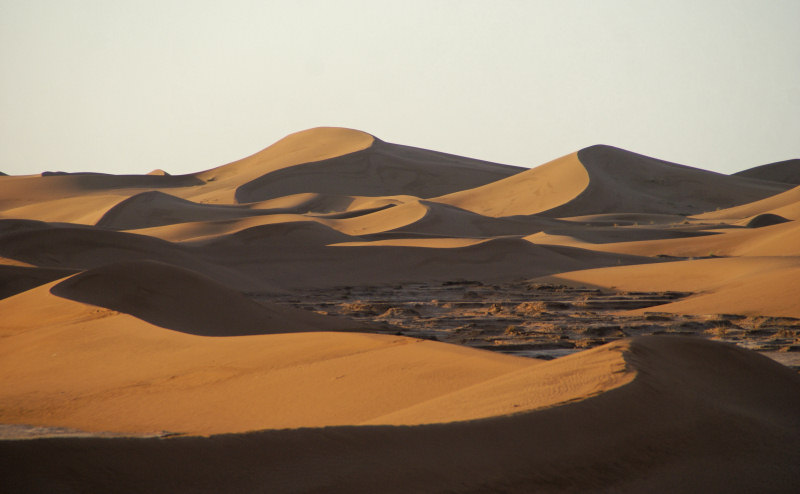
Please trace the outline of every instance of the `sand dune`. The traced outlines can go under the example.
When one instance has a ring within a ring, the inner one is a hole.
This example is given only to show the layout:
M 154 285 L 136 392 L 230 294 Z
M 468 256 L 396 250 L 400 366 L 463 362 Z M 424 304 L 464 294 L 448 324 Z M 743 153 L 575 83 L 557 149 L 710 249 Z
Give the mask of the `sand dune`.
M 223 182 L 231 178 L 243 183 L 253 180 L 265 174 L 298 164 L 319 161 L 360 151 L 372 145 L 375 137 L 360 131 L 342 128 L 320 127 L 295 133 L 285 137 L 261 151 L 240 160 L 196 174 L 197 177 L 206 182 Z
M 473 213 L 450 205 L 426 201 L 413 201 L 354 218 L 328 223 L 335 228 L 351 235 L 366 235 L 382 233 L 407 233 L 432 235 L 448 237 L 486 237 L 508 235 L 523 235 L 539 231 L 558 222 L 547 218 L 529 217 L 492 218 Z
M 448 204 L 486 216 L 497 217 L 538 214 L 551 210 L 574 199 L 589 185 L 589 175 L 578 159 L 577 154 L 573 153 L 540 166 L 505 179 L 472 189 L 460 191 L 432 199 L 432 201 Z
M 800 185 L 800 159 L 794 159 L 773 163 L 767 164 L 741 171 L 733 174 L 733 175 L 742 177 L 759 179 L 796 185 Z
M 800 224 L 793 221 L 752 228 L 725 228 L 683 232 L 667 230 L 634 230 L 623 228 L 570 231 L 566 229 L 552 229 L 547 233 L 534 234 L 526 238 L 532 241 L 543 244 L 566 245 L 587 249 L 633 255 L 646 256 L 697 257 L 722 256 L 800 256 Z M 637 240 L 650 236 L 648 240 Z
M 212 221 L 222 219 L 234 219 L 261 214 L 257 210 L 225 205 L 205 205 L 178 198 L 158 191 L 150 191 L 135 195 L 120 202 L 105 212 L 97 222 L 96 226 L 120 230 L 129 230 L 196 221 Z
M 672 290 L 698 292 L 698 294 L 680 302 L 640 310 L 695 314 L 719 314 L 766 315 L 800 317 L 800 305 L 798 297 L 796 277 L 800 268 L 800 257 L 740 257 L 691 260 L 658 264 L 628 266 L 563 273 L 549 279 L 563 282 L 583 284 L 633 291 Z
M 263 289 L 278 289 L 253 278 L 246 273 L 233 271 L 202 259 L 187 249 L 153 237 L 77 226 L 55 226 L 34 222 L 28 223 L 7 233 L 0 233 L 0 256 L 23 262 L 38 267 L 82 270 L 99 267 L 117 262 L 150 260 L 162 262 L 189 269 L 213 278 L 222 284 L 242 290 Z
M 739 177 L 731 177 L 647 157 L 609 146 L 598 145 L 587 148 L 511 178 L 472 190 L 453 193 L 434 200 L 491 216 L 505 216 L 517 214 L 542 214 L 553 217 L 563 217 L 607 213 L 694 214 L 758 200 L 783 191 L 788 187 Z
M 116 489 L 160 492 L 175 484 L 190 490 L 295 492 L 322 491 L 443 492 L 457 487 L 462 491 L 545 492 L 608 490 L 619 492 L 715 491 L 748 492 L 764 490 L 790 492 L 797 479 L 800 381 L 794 373 L 762 357 L 728 345 L 681 338 L 648 337 L 604 350 L 595 356 L 620 353 L 634 380 L 584 400 L 540 410 L 477 421 L 410 427 L 375 426 L 269 431 L 199 438 L 143 439 L 58 439 L 0 442 L 5 458 L 3 476 L 17 492 L 33 486 L 60 486 L 78 476 L 92 490 Z
M 75 273 L 76 270 L 52 268 L 40 268 L 29 266 L 6 265 L 0 264 L 0 299 L 28 290 L 35 287 Z
M 205 336 L 231 336 L 319 330 L 346 330 L 364 328 L 362 324 L 275 305 L 257 304 L 242 294 L 194 272 L 166 264 L 149 261 L 134 261 L 108 265 L 75 275 L 53 286 L 50 290 L 54 295 L 132 315 L 157 326 L 187 333 Z
M 0 211 L 0 218 L 37 220 L 51 222 L 61 222 L 85 225 L 93 225 L 97 223 L 106 211 L 125 198 L 124 195 L 99 194 L 84 196 L 80 195 L 52 200 L 40 200 L 29 204 Z
M 539 246 L 517 237 L 493 238 L 485 242 L 473 243 L 457 239 L 445 249 L 441 244 L 430 247 L 403 247 L 376 243 L 352 245 L 353 237 L 346 241 L 341 239 L 326 246 L 309 244 L 284 248 L 281 237 L 276 237 L 272 228 L 261 227 L 247 231 L 247 242 L 240 242 L 232 237 L 200 247 L 209 256 L 213 256 L 219 264 L 248 273 L 270 283 L 295 289 L 349 285 L 356 283 L 441 282 L 454 279 L 480 279 L 488 281 L 502 279 L 538 276 L 573 269 L 650 262 L 655 260 L 642 257 L 605 253 L 560 246 Z M 307 226 L 303 223 L 291 227 Z
M 379 196 L 394 195 L 409 195 L 425 198 L 486 184 L 521 172 L 520 168 L 479 161 L 426 150 L 391 144 L 375 139 L 370 146 L 357 152 L 315 162 L 280 169 L 239 186 L 236 192 L 236 200 L 241 203 L 260 201 L 290 194 L 309 192 L 328 194 L 342 194 Z
M 174 177 L 161 170 L 138 176 L 51 173 L 0 179 L 0 479 L 0 491 L 417 492 L 793 492 L 800 481 L 800 379 L 795 371 L 749 350 L 700 338 L 626 336 L 687 331 L 702 337 L 722 338 L 714 324 L 740 325 L 729 339 L 790 365 L 800 342 L 796 319 L 800 317 L 800 187 L 791 188 L 797 159 L 728 176 L 654 159 L 608 146 L 592 146 L 529 170 L 389 143 L 351 129 L 317 128 L 293 134 L 247 158 L 203 172 Z
M 757 201 L 739 206 L 708 213 L 697 216 L 698 219 L 707 220 L 726 220 L 748 219 L 761 214 L 775 214 L 793 220 L 800 220 L 800 187 L 796 187 L 782 193 Z

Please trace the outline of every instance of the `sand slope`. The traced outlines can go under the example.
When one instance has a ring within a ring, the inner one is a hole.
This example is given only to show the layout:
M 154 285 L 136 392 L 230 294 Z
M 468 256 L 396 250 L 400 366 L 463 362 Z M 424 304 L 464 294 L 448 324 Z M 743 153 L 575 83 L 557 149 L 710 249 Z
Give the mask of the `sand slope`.
M 431 151 L 392 144 L 374 140 L 369 147 L 353 153 L 275 171 L 237 187 L 236 200 L 241 203 L 260 201 L 290 194 L 309 192 L 328 194 L 374 195 L 410 195 L 425 198 L 486 184 L 520 172 L 520 168 L 479 161 Z
M 796 220 L 800 220 L 800 187 L 796 187 L 787 191 L 758 201 L 697 216 L 698 219 L 709 220 L 723 220 L 727 219 L 732 220 L 748 218 L 748 219 L 761 214 L 775 214 L 788 219 Z
M 800 305 L 798 295 L 797 270 L 800 266 L 800 257 L 742 257 L 728 258 L 702 259 L 645 265 L 627 266 L 562 273 L 548 279 L 563 282 L 583 284 L 633 291 L 672 290 L 694 292 L 698 294 L 680 302 L 654 307 L 645 310 L 697 314 L 734 314 L 800 317 Z
M 731 177 L 647 157 L 608 146 L 593 146 L 529 170 L 388 143 L 351 129 L 318 128 L 293 134 L 246 159 L 183 177 L 161 172 L 138 176 L 51 173 L 0 179 L 0 417 L 0 438 L 60 434 L 53 426 L 90 433 L 146 435 L 151 438 L 67 437 L 0 441 L 0 491 L 271 492 L 793 492 L 800 483 L 800 383 L 797 373 L 749 350 L 696 338 L 622 336 L 656 331 L 642 313 L 724 314 L 800 317 L 800 189 L 789 184 L 793 165 L 771 165 Z M 786 357 L 800 346 L 795 320 L 787 319 L 763 334 Z M 447 341 L 552 358 L 588 346 L 596 347 L 548 362 L 399 335 L 398 330 L 419 337 L 447 334 Z M 365 317 L 358 307 L 372 304 L 404 318 Z M 741 328 L 742 345 L 753 343 L 750 326 Z M 692 320 L 705 336 L 711 317 Z M 671 333 L 673 319 L 661 317 L 658 327 Z M 321 314 L 347 314 L 364 322 Z
M 800 477 L 800 454 L 795 445 L 800 436 L 800 381 L 796 374 L 756 354 L 727 345 L 682 338 L 647 337 L 605 351 L 620 352 L 635 377 L 633 381 L 585 400 L 542 410 L 478 421 L 407 427 L 343 427 L 259 432 L 203 438 L 147 439 L 51 439 L 0 443 L 5 457 L 3 477 L 9 491 L 63 487 L 80 477 L 82 486 L 95 490 L 167 492 L 177 484 L 184 490 L 271 492 L 444 492 L 448 491 L 549 492 L 612 490 L 616 492 L 757 491 L 790 492 Z
M 119 230 L 130 230 L 196 221 L 211 221 L 223 219 L 234 219 L 256 215 L 260 213 L 250 209 L 225 205 L 203 205 L 169 195 L 159 191 L 148 191 L 130 197 L 113 206 L 96 222 L 96 226 Z
M 784 191 L 788 186 L 763 182 L 739 177 L 731 177 L 651 158 L 610 146 L 598 145 L 587 148 L 506 180 L 472 190 L 454 193 L 435 200 L 487 215 L 502 216 L 517 214 L 543 214 L 554 217 L 564 217 L 604 213 L 694 214 L 753 201 Z
M 153 261 L 134 261 L 111 264 L 75 275 L 53 286 L 50 290 L 54 295 L 132 315 L 157 326 L 196 335 L 211 336 L 230 336 L 320 330 L 343 330 L 364 328 L 364 325 L 343 319 L 331 318 L 272 304 L 259 304 L 239 293 L 192 271 Z
M 796 185 L 800 185 L 800 159 L 794 159 L 762 165 L 732 174 L 738 176 L 791 184 Z

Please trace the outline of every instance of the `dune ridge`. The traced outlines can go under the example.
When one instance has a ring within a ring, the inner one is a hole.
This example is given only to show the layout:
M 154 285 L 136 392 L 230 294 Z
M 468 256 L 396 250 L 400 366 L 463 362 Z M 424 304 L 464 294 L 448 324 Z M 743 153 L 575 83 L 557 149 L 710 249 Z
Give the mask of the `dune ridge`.
M 175 177 L 161 170 L 134 176 L 52 172 L 0 180 L 0 470 L 0 491 L 263 492 L 792 492 L 800 482 L 800 303 L 800 188 L 791 183 L 797 159 L 727 176 L 598 144 L 528 170 L 391 143 L 359 130 L 322 127 L 291 134 L 251 156 L 205 171 Z
M 791 184 L 796 185 L 800 185 L 800 159 L 792 159 L 758 166 L 735 173 L 732 175 Z
M 49 292 L 64 298 L 132 315 L 160 327 L 202 336 L 234 336 L 283 332 L 361 329 L 365 326 L 352 321 L 330 318 L 273 304 L 258 304 L 240 293 L 192 271 L 153 261 L 133 261 L 110 264 L 74 275 L 52 287 Z
M 140 439 L 49 439 L 2 442 L 0 446 L 11 461 L 0 467 L 17 492 L 32 485 L 58 485 L 79 472 L 95 490 L 110 486 L 159 492 L 176 481 L 186 488 L 213 488 L 230 491 L 267 490 L 274 492 L 383 490 L 387 492 L 440 492 L 456 486 L 463 490 L 502 490 L 507 492 L 599 490 L 626 492 L 723 489 L 735 493 L 762 489 L 767 482 L 773 490 L 789 492 L 798 476 L 798 408 L 798 376 L 771 361 L 735 347 L 683 338 L 650 337 L 633 340 L 623 354 L 637 376 L 632 382 L 584 400 L 542 410 L 481 420 L 412 427 L 373 426 L 283 430 L 194 438 Z M 399 466 L 418 475 L 397 475 Z M 33 470 L 33 454 L 42 462 Z M 315 471 L 314 475 L 296 476 L 302 471 Z M 770 458 L 769 464 L 758 459 L 764 454 Z
M 482 214 L 493 216 L 506 216 L 518 214 L 540 214 L 553 217 L 567 217 L 603 213 L 694 214 L 758 200 L 786 190 L 790 185 L 771 183 L 739 177 L 727 176 L 652 158 L 609 146 L 595 145 L 584 149 L 511 178 L 472 190 L 462 191 L 434 199 Z

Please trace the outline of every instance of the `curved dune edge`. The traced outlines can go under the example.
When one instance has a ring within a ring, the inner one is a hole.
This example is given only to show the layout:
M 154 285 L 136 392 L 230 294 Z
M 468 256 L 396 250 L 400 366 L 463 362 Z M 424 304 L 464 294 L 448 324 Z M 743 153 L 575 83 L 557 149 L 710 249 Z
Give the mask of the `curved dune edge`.
M 347 319 L 329 317 L 274 304 L 259 304 L 240 293 L 192 271 L 163 263 L 151 261 L 133 261 L 110 264 L 74 275 L 52 286 L 49 292 L 63 298 L 128 314 L 163 328 L 201 336 L 235 336 L 305 331 L 365 329 L 369 326 Z
M 704 220 L 733 220 L 749 218 L 762 214 L 770 213 L 793 220 L 800 220 L 800 185 L 784 192 L 756 201 L 738 206 L 711 212 L 696 216 L 697 219 Z
M 386 426 L 309 428 L 197 437 L 157 439 L 97 438 L 62 438 L 0 442 L 0 450 L 6 459 L 0 467 L 4 479 L 20 492 L 34 485 L 61 486 L 79 479 L 86 489 L 161 492 L 172 486 L 221 492 L 263 491 L 276 492 L 441 492 L 445 491 L 550 492 L 606 491 L 623 492 L 754 492 L 758 491 L 791 492 L 800 478 L 800 452 L 795 445 L 800 438 L 800 379 L 794 372 L 752 352 L 729 345 L 691 338 L 650 336 L 632 339 L 623 354 L 628 365 L 637 371 L 635 380 L 594 397 L 546 409 L 480 420 L 408 427 Z
M 563 234 L 553 234 L 539 233 L 526 237 L 533 242 L 550 245 L 564 245 L 604 252 L 643 256 L 703 257 L 712 256 L 789 257 L 800 256 L 800 222 L 791 221 L 755 228 L 731 228 L 708 230 L 706 235 L 688 237 L 664 238 L 653 240 L 619 240 L 607 243 L 593 243 L 588 240 L 596 240 L 599 236 L 597 231 L 587 233 L 584 241 L 576 236 L 585 236 L 579 231 L 570 237 L 569 230 L 563 229 Z M 634 237 L 623 228 L 607 230 L 619 238 Z
M 37 307 L 42 315 L 35 325 L 21 315 L 2 322 L 0 332 L 5 342 L 0 352 L 0 397 L 5 405 L 0 412 L 0 422 L 72 428 L 87 431 L 150 433 L 165 430 L 190 434 L 214 434 L 272 428 L 318 427 L 353 424 L 417 424 L 476 419 L 530 410 L 586 398 L 629 382 L 633 375 L 627 372 L 621 355 L 627 344 L 617 343 L 546 363 L 535 360 L 404 337 L 372 334 L 319 332 L 211 338 L 165 330 L 129 315 L 50 295 L 53 283 L 0 302 L 0 309 L 17 315 L 26 307 Z
M 657 311 L 690 314 L 731 314 L 800 317 L 800 302 L 795 291 L 787 287 L 796 286 L 796 281 L 800 275 L 800 256 L 794 257 L 752 257 L 703 259 L 654 264 L 611 267 L 569 272 L 541 278 L 540 281 L 587 285 L 631 291 L 681 291 L 697 293 L 681 301 L 629 312 L 638 313 Z
M 761 165 L 734 173 L 733 175 L 764 180 L 786 183 L 796 185 L 800 185 L 800 159 L 791 159 L 788 160 Z
M 702 212 L 754 201 L 785 191 L 790 185 L 724 175 L 664 161 L 605 145 L 596 145 L 581 150 L 517 175 L 469 190 L 464 190 L 432 199 L 433 201 L 452 205 L 487 216 L 499 217 L 503 216 L 540 214 L 550 217 L 567 217 L 606 213 L 697 214 Z
M 375 138 L 370 146 L 355 152 L 275 170 L 258 178 L 244 182 L 236 188 L 235 198 L 238 203 L 247 203 L 266 200 L 290 194 L 309 192 L 327 194 L 342 194 L 372 196 L 410 195 L 426 198 L 483 185 L 522 172 L 522 168 L 488 162 L 418 148 L 388 143 Z
M 486 216 L 497 217 L 537 214 L 554 208 L 568 202 L 576 197 L 589 186 L 589 176 L 585 168 L 579 161 L 576 153 L 572 153 L 535 168 L 495 182 L 472 189 L 457 192 L 431 199 L 431 201 L 450 205 Z

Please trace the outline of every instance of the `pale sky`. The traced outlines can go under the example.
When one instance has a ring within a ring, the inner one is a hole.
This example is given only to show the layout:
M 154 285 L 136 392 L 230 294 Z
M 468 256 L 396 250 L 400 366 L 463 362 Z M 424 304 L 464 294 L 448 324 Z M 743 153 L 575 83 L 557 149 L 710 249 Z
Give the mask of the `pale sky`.
M 531 168 L 594 143 L 609 144 L 675 162 L 726 173 L 800 155 L 800 0 L 590 1 L 416 1 L 0 0 L 0 172 L 25 175 L 47 170 L 145 173 L 158 167 L 175 174 L 205 170 L 250 155 L 290 133 L 317 126 L 340 126 L 361 129 L 387 141 Z

